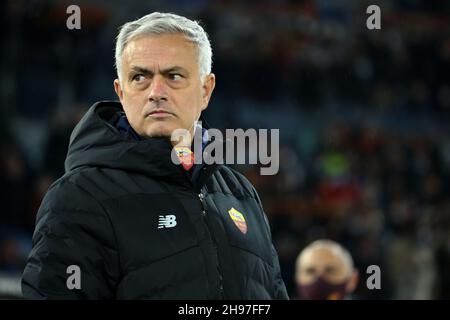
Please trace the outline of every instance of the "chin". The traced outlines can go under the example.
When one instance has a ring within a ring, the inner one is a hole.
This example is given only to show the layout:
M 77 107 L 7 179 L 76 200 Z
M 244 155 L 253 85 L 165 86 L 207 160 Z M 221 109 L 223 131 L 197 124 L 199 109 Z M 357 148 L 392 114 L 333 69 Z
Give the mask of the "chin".
M 170 138 L 172 133 L 174 129 L 163 124 L 158 124 L 150 126 L 146 131 L 145 129 L 145 136 L 152 138 L 153 137 L 165 137 Z

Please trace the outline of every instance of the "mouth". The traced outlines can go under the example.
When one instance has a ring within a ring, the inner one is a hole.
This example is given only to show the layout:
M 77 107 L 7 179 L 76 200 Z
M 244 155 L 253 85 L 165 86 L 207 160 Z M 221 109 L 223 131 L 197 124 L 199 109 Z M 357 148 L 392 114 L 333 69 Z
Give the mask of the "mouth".
M 146 117 L 159 118 L 163 117 L 174 116 L 174 114 L 165 110 L 161 109 L 157 109 L 150 112 L 146 115 Z

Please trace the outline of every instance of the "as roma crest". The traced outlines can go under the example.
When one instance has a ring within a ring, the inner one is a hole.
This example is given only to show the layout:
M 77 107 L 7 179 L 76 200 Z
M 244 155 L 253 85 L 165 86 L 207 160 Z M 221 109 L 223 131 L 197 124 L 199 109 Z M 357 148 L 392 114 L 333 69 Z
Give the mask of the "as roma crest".
M 194 154 L 189 148 L 185 147 L 174 147 L 175 150 L 180 162 L 186 171 L 190 170 L 194 163 Z
M 228 212 L 231 218 L 240 231 L 244 234 L 246 234 L 247 230 L 247 226 L 246 221 L 242 213 L 232 207 Z

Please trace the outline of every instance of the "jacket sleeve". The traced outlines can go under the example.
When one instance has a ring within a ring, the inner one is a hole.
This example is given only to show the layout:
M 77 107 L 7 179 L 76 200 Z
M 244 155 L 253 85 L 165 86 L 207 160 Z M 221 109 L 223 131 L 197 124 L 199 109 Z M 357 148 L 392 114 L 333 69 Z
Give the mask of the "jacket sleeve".
M 262 202 L 255 188 L 252 186 L 253 191 L 256 199 L 260 206 L 263 217 L 265 221 L 268 232 L 271 238 L 271 247 L 272 265 L 274 266 L 273 279 L 273 283 L 274 289 L 273 299 L 282 300 L 289 300 L 289 296 L 286 289 L 285 284 L 281 275 L 281 272 L 278 255 L 272 241 L 270 224 L 263 208 Z
M 49 190 L 44 198 L 37 215 L 36 226 L 33 236 L 33 246 L 28 258 L 22 277 L 22 292 L 25 299 L 114 299 L 114 289 L 118 274 L 118 255 L 116 250 L 115 239 L 110 221 L 103 209 L 95 199 L 85 191 L 75 184 L 66 180 L 62 180 L 55 183 Z
M 273 244 L 271 245 L 272 255 L 272 259 L 274 267 L 274 277 L 273 281 L 274 289 L 274 299 L 281 300 L 289 300 L 289 296 L 288 296 L 286 287 L 281 275 L 281 273 L 278 255 L 275 248 Z M 265 214 L 264 215 L 266 218 Z

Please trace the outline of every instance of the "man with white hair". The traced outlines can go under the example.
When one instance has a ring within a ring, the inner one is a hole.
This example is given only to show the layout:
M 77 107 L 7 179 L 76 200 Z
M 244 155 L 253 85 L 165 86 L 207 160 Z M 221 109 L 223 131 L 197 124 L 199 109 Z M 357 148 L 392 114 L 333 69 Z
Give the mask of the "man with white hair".
M 297 257 L 295 279 L 297 285 L 298 297 L 307 300 L 336 300 L 347 299 L 357 286 L 358 280 L 358 272 L 354 267 L 353 260 L 348 251 L 337 242 L 330 240 L 318 240 L 305 247 Z
M 272 242 L 269 224 L 256 190 L 244 176 L 222 164 L 194 164 L 192 160 L 199 155 L 193 153 L 195 140 L 171 140 L 171 134 L 178 129 L 183 129 L 193 137 L 196 132 L 202 134 L 201 149 L 208 145 L 207 131 L 195 125 L 207 107 L 215 85 L 215 76 L 211 71 L 212 52 L 207 34 L 197 22 L 177 15 L 155 12 L 122 26 L 117 38 L 116 53 L 117 78 L 113 83 L 120 102 L 105 101 L 94 104 L 73 131 L 65 164 L 66 173 L 50 187 L 38 212 L 32 248 L 22 279 L 22 290 L 25 298 L 116 299 L 289 299 L 281 276 L 278 256 Z M 179 156 L 179 163 L 172 162 L 172 150 Z

